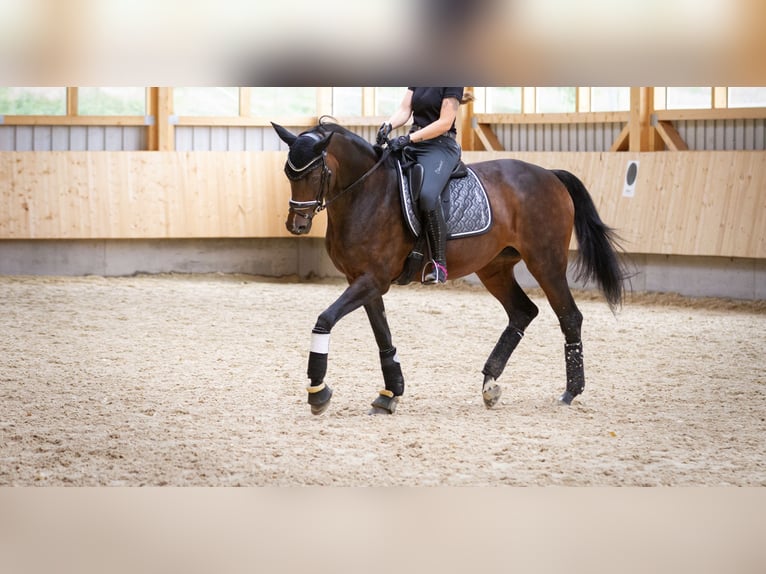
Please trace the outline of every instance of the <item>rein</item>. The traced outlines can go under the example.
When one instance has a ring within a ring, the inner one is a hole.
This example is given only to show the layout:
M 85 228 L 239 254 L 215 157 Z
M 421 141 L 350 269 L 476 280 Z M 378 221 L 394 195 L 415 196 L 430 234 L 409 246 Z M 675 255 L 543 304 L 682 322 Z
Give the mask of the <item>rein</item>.
M 327 167 L 326 158 L 326 151 L 312 160 L 302 168 L 295 168 L 288 158 L 288 166 L 296 175 L 287 174 L 289 179 L 296 180 L 302 179 L 317 167 L 321 165 L 322 169 L 319 190 L 315 200 L 299 202 L 289 199 L 290 209 L 309 220 L 316 214 L 322 211 L 342 196 L 356 187 L 369 178 L 388 157 L 390 150 L 386 148 L 376 163 L 356 180 L 338 193 L 332 198 L 325 200 L 325 195 L 329 189 L 331 170 Z M 321 159 L 321 164 L 318 163 Z

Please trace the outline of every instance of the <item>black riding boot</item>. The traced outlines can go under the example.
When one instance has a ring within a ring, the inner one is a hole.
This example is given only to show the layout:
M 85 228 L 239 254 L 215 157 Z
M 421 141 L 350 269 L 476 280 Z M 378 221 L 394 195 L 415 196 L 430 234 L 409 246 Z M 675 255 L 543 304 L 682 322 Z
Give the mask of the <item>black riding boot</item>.
M 422 278 L 422 284 L 428 284 L 445 283 L 447 279 L 446 258 L 446 235 L 445 224 L 440 207 L 436 209 L 425 212 L 425 230 L 431 252 L 431 269 Z

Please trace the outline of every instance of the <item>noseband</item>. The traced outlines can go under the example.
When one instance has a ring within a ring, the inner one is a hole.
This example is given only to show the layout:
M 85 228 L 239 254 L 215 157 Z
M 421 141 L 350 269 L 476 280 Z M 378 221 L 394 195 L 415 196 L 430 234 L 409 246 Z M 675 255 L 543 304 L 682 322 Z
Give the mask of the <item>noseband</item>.
M 322 167 L 319 188 L 315 199 L 308 201 L 299 201 L 289 200 L 290 211 L 303 217 L 310 221 L 315 215 L 323 210 L 340 197 L 365 181 L 385 160 L 390 152 L 387 147 L 377 162 L 361 176 L 351 184 L 329 199 L 325 199 L 329 189 L 332 172 L 326 163 L 327 152 L 323 150 L 321 154 L 312 159 L 303 167 L 296 167 L 288 157 L 285 167 L 286 176 L 292 181 L 297 181 L 305 178 L 316 169 Z

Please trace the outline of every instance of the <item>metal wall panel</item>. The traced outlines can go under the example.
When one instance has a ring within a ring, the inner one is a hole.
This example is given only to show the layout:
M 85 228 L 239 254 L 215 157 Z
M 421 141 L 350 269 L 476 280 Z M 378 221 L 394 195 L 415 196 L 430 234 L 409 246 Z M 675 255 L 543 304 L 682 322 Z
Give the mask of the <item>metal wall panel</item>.
M 733 150 L 754 151 L 766 150 L 766 120 L 761 119 L 735 120 L 695 120 L 672 122 L 681 137 L 687 144 L 690 150 L 701 151 L 729 151 Z
M 147 148 L 146 129 L 139 126 L 24 126 L 5 125 L 0 127 L 0 151 L 139 151 Z
M 234 127 L 218 126 L 213 127 L 199 126 L 178 126 L 175 131 L 175 151 L 231 151 L 235 152 L 244 151 L 282 151 L 287 149 L 286 145 L 281 141 L 271 127 Z M 294 133 L 298 133 L 306 128 L 288 128 Z
M 608 151 L 624 126 L 620 123 L 591 124 L 587 123 L 575 124 L 524 124 L 520 125 L 498 124 L 491 125 L 493 129 L 506 151 L 550 151 L 554 152 L 563 151 Z

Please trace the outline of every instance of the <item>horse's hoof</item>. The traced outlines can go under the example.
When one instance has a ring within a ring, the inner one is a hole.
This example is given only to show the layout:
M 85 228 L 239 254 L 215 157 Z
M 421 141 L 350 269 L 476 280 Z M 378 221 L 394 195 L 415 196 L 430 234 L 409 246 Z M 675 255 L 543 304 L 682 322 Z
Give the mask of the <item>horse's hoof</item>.
M 308 402 L 311 408 L 311 413 L 314 415 L 320 415 L 326 411 L 329 406 L 331 397 L 333 393 L 332 389 L 323 382 L 321 385 L 315 386 L 311 386 L 307 388 L 308 394 Z
M 482 389 L 482 397 L 486 408 L 491 408 L 495 406 L 501 397 L 502 389 L 495 381 L 495 380 L 491 378 L 484 382 Z
M 320 415 L 322 414 L 328 409 L 329 405 L 329 401 L 326 402 L 320 405 L 311 405 L 311 411 L 312 415 Z
M 565 391 L 558 400 L 558 403 L 561 405 L 570 406 L 574 397 L 574 396 L 571 392 L 567 391 Z
M 399 397 L 394 396 L 392 392 L 387 390 L 381 390 L 378 396 L 373 401 L 371 404 L 372 408 L 369 412 L 369 414 L 394 414 L 399 401 Z

